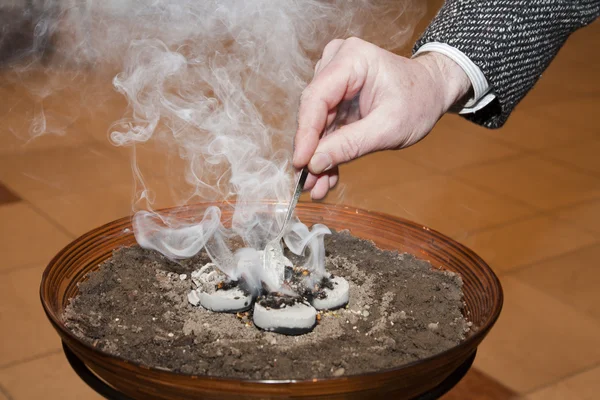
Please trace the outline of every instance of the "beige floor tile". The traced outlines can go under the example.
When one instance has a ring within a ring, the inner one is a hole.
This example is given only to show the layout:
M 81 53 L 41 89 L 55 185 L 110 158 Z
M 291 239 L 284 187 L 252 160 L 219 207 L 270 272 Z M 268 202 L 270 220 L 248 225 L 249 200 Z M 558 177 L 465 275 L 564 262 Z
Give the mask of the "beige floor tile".
M 597 156 L 600 154 L 600 134 L 597 140 L 587 140 L 574 145 L 549 149 L 543 152 L 543 154 L 551 159 L 562 161 L 591 172 L 600 175 L 600 163 Z M 599 102 L 599 109 L 600 107 L 600 100 Z
M 47 150 L 59 148 L 63 148 L 84 147 L 94 143 L 93 139 L 67 133 L 63 134 L 48 134 L 32 138 L 27 131 L 27 126 L 14 128 L 11 126 L 4 125 L 0 130 L 0 155 L 25 154 L 32 151 Z M 18 119 L 19 122 L 26 123 L 21 115 L 11 117 Z
M 569 78 L 566 80 L 560 76 L 563 72 L 556 73 L 555 70 L 560 69 L 573 73 L 588 74 L 589 65 L 581 67 L 570 62 L 565 62 L 564 58 L 558 63 L 552 64 L 548 70 L 548 73 L 544 74 L 535 86 L 519 104 L 516 109 L 521 112 L 534 111 L 539 111 L 557 104 L 563 104 L 577 101 L 583 97 L 596 96 L 600 93 L 600 87 L 596 84 L 592 84 L 593 80 L 589 80 L 586 85 L 579 82 L 574 82 L 571 86 Z M 562 123 L 573 121 L 577 116 L 570 113 L 560 113 L 552 112 L 548 115 L 554 116 L 554 119 Z
M 531 155 L 498 162 L 488 165 L 465 168 L 455 171 L 454 175 L 465 181 L 524 202 L 538 208 L 547 210 L 574 203 L 600 197 L 600 179 Z
M 24 154 L 4 155 L 0 156 L 0 179 L 14 190 L 22 197 L 28 200 L 58 196 L 73 193 L 80 193 L 93 188 L 100 188 L 115 184 L 127 184 L 131 182 L 131 167 L 127 161 L 114 156 L 107 148 L 95 143 L 86 147 L 58 148 L 37 151 Z
M 11 367 L 0 371 L 0 383 L 8 392 L 14 400 L 44 399 L 49 400 L 66 400 L 70 399 L 77 400 L 90 400 L 103 398 L 90 389 L 73 371 L 62 353 L 58 353 Z
M 518 267 L 540 261 L 563 254 L 594 243 L 596 239 L 591 235 L 555 219 L 545 216 L 539 216 L 518 222 L 472 234 L 461 241 L 476 252 L 498 272 L 503 273 L 514 269 Z
M 567 42 L 547 69 L 534 89 L 523 101 L 523 105 L 539 108 L 543 108 L 549 105 L 575 101 L 587 95 L 600 95 L 600 83 L 597 78 L 596 70 L 590 66 L 597 64 L 600 59 L 600 55 L 595 52 L 588 52 L 590 43 L 597 43 L 600 38 L 600 23 L 596 22 L 587 27 L 582 29 L 571 35 Z M 576 123 L 582 115 L 564 112 L 556 114 L 564 119 L 570 119 Z M 583 116 L 583 121 L 590 119 Z
M 369 209 L 405 217 L 429 227 L 453 236 L 527 216 L 533 213 L 533 209 L 508 200 L 503 199 L 460 182 L 450 177 L 438 175 L 403 184 L 399 183 L 381 188 L 371 192 L 368 201 Z
M 341 166 L 340 171 L 340 181 L 346 184 L 349 190 L 357 191 L 367 193 L 372 190 L 377 189 L 401 182 L 409 182 L 421 179 L 434 173 L 430 168 L 424 167 L 407 160 L 402 156 L 401 151 L 385 151 L 369 155 Z
M 553 91 L 553 97 L 557 98 L 561 101 L 574 99 L 568 97 L 572 94 L 577 94 L 580 98 L 587 95 L 596 94 L 600 91 L 600 86 L 592 68 L 589 68 L 590 63 L 600 62 L 600 56 L 593 52 L 584 51 L 585 46 L 589 45 L 590 40 L 570 40 L 568 46 L 564 47 L 559 55 L 556 59 L 545 72 L 541 80 L 541 84 L 548 83 Z M 589 30 L 583 30 L 579 33 L 588 35 Z M 597 35 L 596 41 L 600 39 Z
M 132 202 L 133 196 L 132 187 L 127 185 L 117 185 L 104 188 L 96 188 L 84 193 L 77 193 L 36 201 L 35 205 L 57 223 L 64 227 L 68 232 L 75 236 L 79 236 L 95 228 L 119 218 L 130 215 L 132 211 Z
M 71 234 L 78 236 L 95 228 L 119 218 L 129 216 L 137 209 L 146 209 L 150 205 L 144 200 L 140 200 L 142 188 L 138 187 L 135 195 L 133 185 L 110 185 L 103 188 L 94 188 L 83 193 L 74 193 L 61 196 L 38 200 L 34 202 L 35 206 L 45 213 L 58 224 L 62 226 Z M 192 189 L 188 186 L 172 184 L 163 177 L 152 177 L 146 180 L 147 187 L 154 202 L 150 206 L 157 210 L 162 208 L 178 206 L 182 204 L 200 202 L 198 198 L 189 198 Z
M 484 400 L 516 400 L 518 396 L 515 392 L 497 382 L 496 380 L 488 376 L 475 368 L 471 368 L 463 379 L 448 393 L 440 398 L 443 400 L 467 400 L 471 399 Z
M 593 88 L 592 91 L 585 93 L 580 93 L 576 96 L 570 96 L 561 100 L 535 108 L 532 112 L 545 118 L 549 121 L 563 122 L 562 127 L 566 121 L 568 124 L 568 129 L 562 132 L 564 136 L 569 136 L 578 140 L 588 137 L 597 137 L 598 133 L 598 127 L 589 116 L 593 115 L 597 112 L 600 101 L 600 82 L 596 79 L 588 82 L 588 87 Z M 584 81 L 581 86 L 585 86 Z M 589 82 L 597 82 L 592 84 Z
M 600 244 L 578 250 L 560 257 L 544 261 L 516 272 L 514 276 L 582 312 L 586 312 L 596 318 L 600 323 L 600 296 L 597 283 L 600 282 Z
M 60 345 L 60 339 L 48 321 L 43 311 L 39 298 L 39 287 L 44 267 L 29 267 L 15 270 L 1 274 L 0 285 L 0 327 L 0 365 L 4 366 L 17 361 L 26 359 L 58 349 Z
M 548 387 L 539 390 L 526 397 L 526 400 L 593 400 L 597 399 L 600 392 L 600 366 L 581 373 L 556 383 Z
M 591 128 L 589 129 L 574 129 L 572 120 L 575 119 L 567 114 L 555 115 L 545 108 L 536 108 L 532 109 L 519 105 L 509 118 L 505 126 L 498 130 L 493 130 L 483 131 L 482 134 L 493 139 L 528 150 L 537 150 L 550 147 L 563 146 L 593 137 L 596 130 Z
M 423 140 L 415 145 L 400 151 L 402 157 L 419 164 L 422 164 L 438 171 L 444 172 L 458 168 L 498 159 L 513 155 L 519 151 L 515 147 L 500 143 L 497 139 L 493 139 L 491 134 L 482 134 L 486 129 L 475 125 L 471 122 L 456 116 L 446 116 L 439 122 L 431 133 Z
M 574 224 L 579 227 L 596 233 L 600 236 L 600 200 L 588 202 L 556 211 L 553 214 L 564 220 Z
M 25 265 L 29 265 L 38 263 L 45 264 L 63 247 L 71 241 L 70 237 L 40 215 L 25 203 L 20 202 L 0 206 L 0 238 L 0 250 L 2 257 L 0 264 L 0 271 Z
M 328 203 L 342 204 L 362 208 L 368 208 L 373 191 L 382 188 L 401 182 L 411 182 L 434 174 L 435 172 L 429 168 L 419 165 L 407 160 L 401 156 L 401 152 L 391 151 L 387 151 L 369 155 L 340 167 L 340 180 L 338 185 L 332 193 L 324 200 Z M 302 199 L 308 199 L 307 195 Z
M 600 322 L 567 306 L 550 296 L 512 277 L 504 277 L 503 282 L 505 297 L 504 308 L 497 324 L 480 347 L 475 363 L 476 367 L 506 386 L 522 394 L 552 383 L 583 369 L 597 364 L 600 360 L 600 347 L 597 342 L 600 332 Z

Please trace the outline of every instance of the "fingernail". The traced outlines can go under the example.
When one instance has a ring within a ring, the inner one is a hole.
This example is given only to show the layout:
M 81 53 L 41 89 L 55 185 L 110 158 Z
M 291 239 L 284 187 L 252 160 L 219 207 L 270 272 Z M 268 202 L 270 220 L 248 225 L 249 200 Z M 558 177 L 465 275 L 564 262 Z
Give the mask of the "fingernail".
M 309 168 L 313 174 L 319 174 L 326 171 L 332 167 L 332 162 L 331 158 L 328 154 L 319 152 L 314 154 L 309 163 Z

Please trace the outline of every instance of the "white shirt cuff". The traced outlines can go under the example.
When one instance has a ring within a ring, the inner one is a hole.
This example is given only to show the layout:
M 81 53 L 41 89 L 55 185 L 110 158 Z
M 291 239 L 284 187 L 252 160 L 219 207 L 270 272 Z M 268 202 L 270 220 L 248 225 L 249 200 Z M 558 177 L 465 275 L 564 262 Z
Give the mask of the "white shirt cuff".
M 490 92 L 491 87 L 481 70 L 461 51 L 445 43 L 433 42 L 425 44 L 419 48 L 413 57 L 426 52 L 436 52 L 444 55 L 448 57 L 458 64 L 469 78 L 472 86 L 474 95 L 463 107 L 458 114 L 464 114 L 473 113 L 480 110 L 489 104 L 495 98 L 494 94 Z

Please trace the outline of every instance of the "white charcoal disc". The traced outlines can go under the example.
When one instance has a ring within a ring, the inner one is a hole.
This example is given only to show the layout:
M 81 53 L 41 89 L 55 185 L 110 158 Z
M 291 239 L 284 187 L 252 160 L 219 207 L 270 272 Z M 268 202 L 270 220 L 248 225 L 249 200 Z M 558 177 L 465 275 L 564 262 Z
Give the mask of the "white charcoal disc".
M 316 311 L 314 307 L 304 302 L 298 302 L 292 305 L 287 305 L 277 309 L 265 307 L 256 302 L 254 306 L 253 319 L 254 324 L 259 328 L 268 331 L 289 335 L 298 335 L 307 333 L 313 330 L 316 323 Z
M 252 302 L 252 295 L 248 294 L 238 287 L 233 287 L 235 288 L 221 290 L 217 290 L 211 293 L 207 292 L 202 292 L 196 291 L 199 298 L 200 305 L 209 310 L 215 312 L 227 312 L 232 313 L 245 311 L 251 308 Z
M 241 289 L 239 286 L 226 287 L 231 283 L 226 275 L 217 269 L 215 264 L 209 263 L 198 270 L 192 272 L 191 279 L 197 289 L 188 292 L 188 301 L 193 305 L 201 305 L 208 310 L 216 312 L 229 312 L 233 313 L 238 312 L 245 311 L 251 308 L 253 299 L 252 295 Z
M 337 276 L 329 279 L 330 282 L 334 288 L 323 287 L 322 290 L 325 295 L 325 298 L 314 297 L 310 303 L 318 310 L 334 310 L 345 306 L 349 300 L 349 283 L 342 277 Z

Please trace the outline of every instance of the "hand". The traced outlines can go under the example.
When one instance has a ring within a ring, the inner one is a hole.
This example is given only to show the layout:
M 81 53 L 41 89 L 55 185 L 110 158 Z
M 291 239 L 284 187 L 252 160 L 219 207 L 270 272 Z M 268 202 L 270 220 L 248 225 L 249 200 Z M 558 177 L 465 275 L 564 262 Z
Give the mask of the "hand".
M 453 105 L 463 98 L 470 91 L 470 81 L 460 66 L 447 57 L 437 53 L 426 53 L 413 59 L 401 57 L 357 38 L 352 38 L 345 40 L 334 40 L 325 47 L 321 60 L 316 65 L 314 78 L 303 92 L 300 104 L 293 162 L 296 168 L 309 167 L 310 174 L 304 188 L 310 190 L 312 199 L 322 199 L 338 180 L 338 165 L 372 152 L 389 149 L 400 149 L 416 143 L 429 133 L 441 116 Z M 347 115 L 344 125 L 320 139 L 322 133 L 335 121 L 341 105 Z M 356 107 L 347 109 L 351 101 Z

